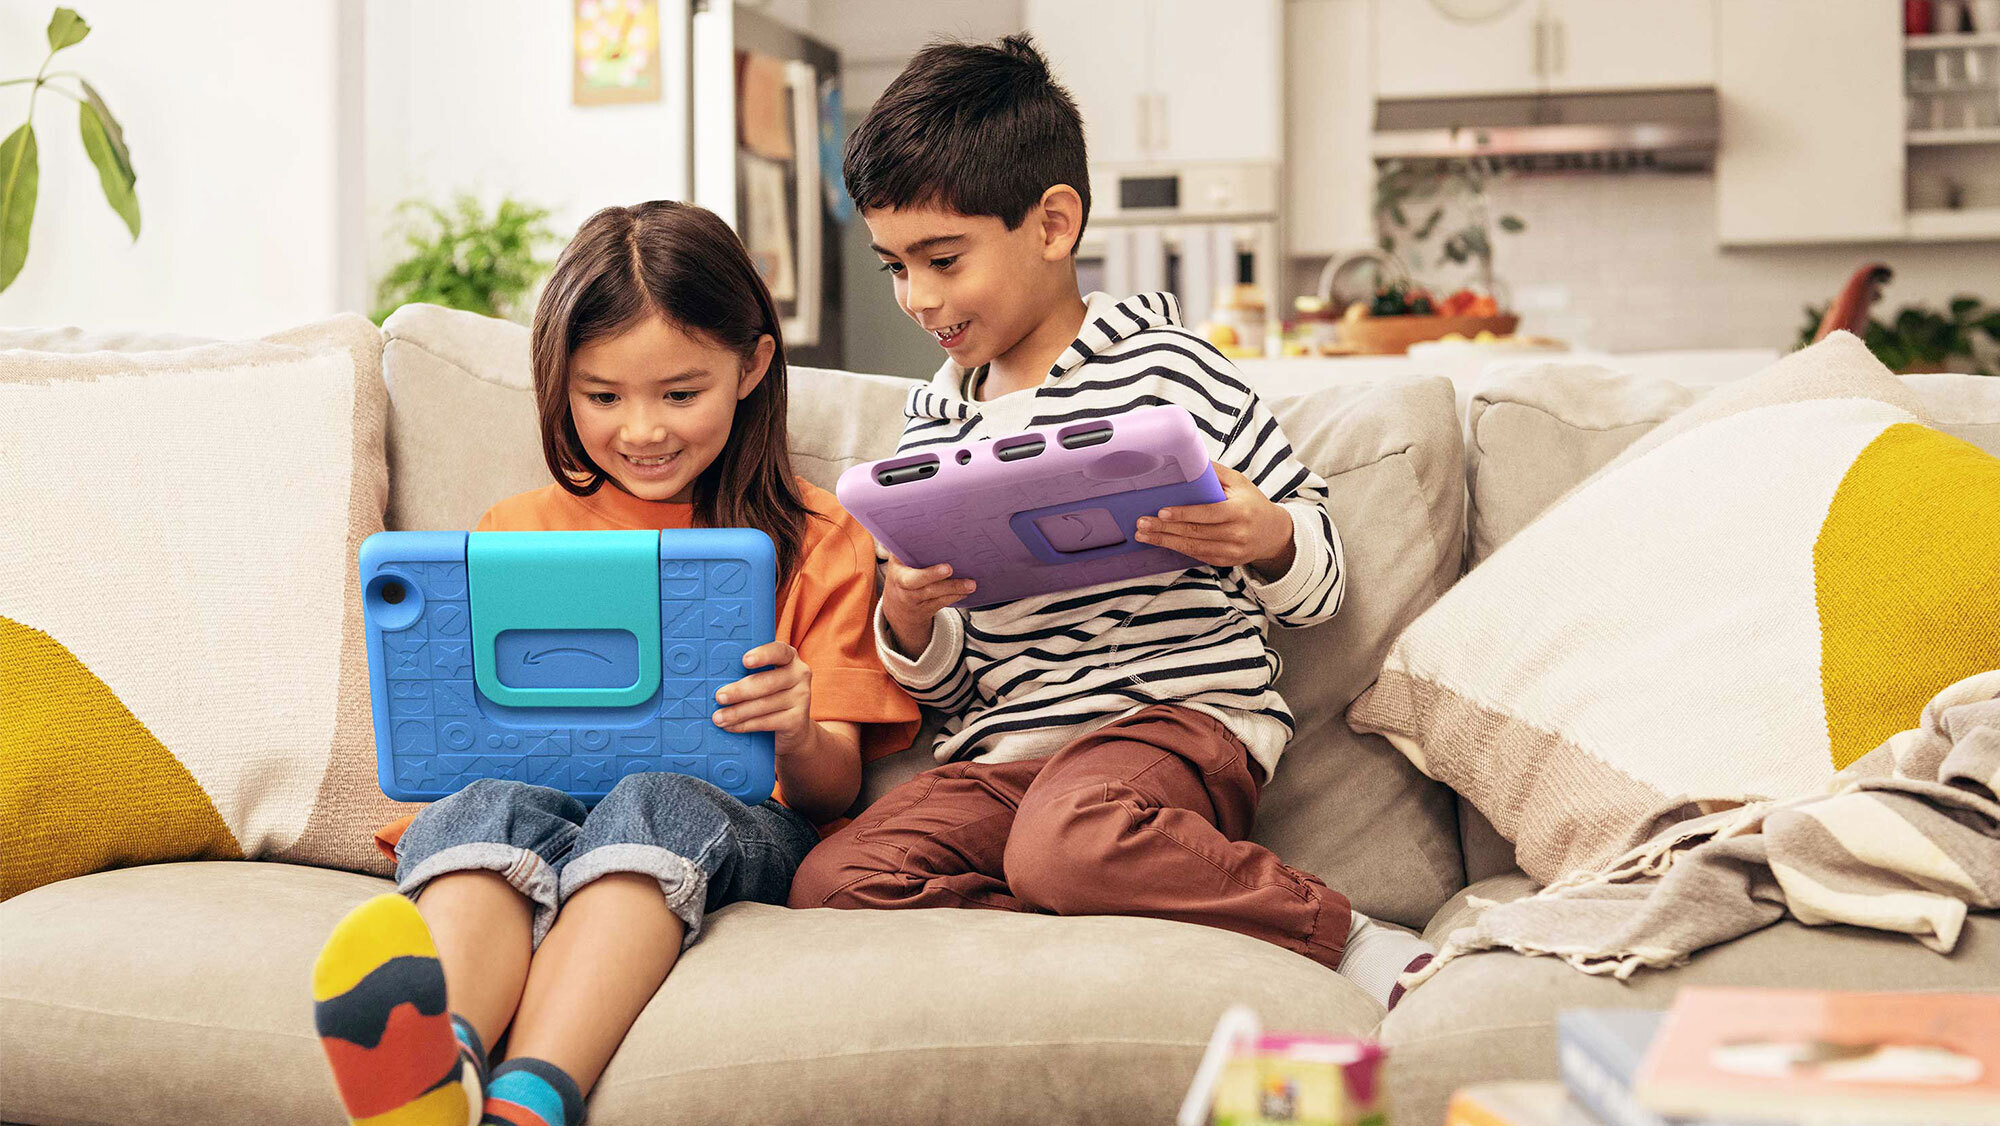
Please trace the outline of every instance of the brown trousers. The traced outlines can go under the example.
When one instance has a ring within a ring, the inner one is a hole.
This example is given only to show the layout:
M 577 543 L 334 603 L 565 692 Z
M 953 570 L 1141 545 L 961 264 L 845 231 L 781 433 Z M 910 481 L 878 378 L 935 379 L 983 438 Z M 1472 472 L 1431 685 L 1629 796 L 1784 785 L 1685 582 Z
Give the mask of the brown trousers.
M 882 908 L 968 907 L 1074 915 L 1123 914 L 1171 919 L 1223 928 L 1271 942 L 1337 969 L 1350 924 L 1350 903 L 1315 876 L 1287 866 L 1266 848 L 1248 841 L 1262 776 L 1241 742 L 1218 721 L 1191 708 L 1158 705 L 1079 737 L 1047 759 L 999 763 L 958 762 L 939 767 L 898 786 L 811 852 L 793 880 L 791 907 Z

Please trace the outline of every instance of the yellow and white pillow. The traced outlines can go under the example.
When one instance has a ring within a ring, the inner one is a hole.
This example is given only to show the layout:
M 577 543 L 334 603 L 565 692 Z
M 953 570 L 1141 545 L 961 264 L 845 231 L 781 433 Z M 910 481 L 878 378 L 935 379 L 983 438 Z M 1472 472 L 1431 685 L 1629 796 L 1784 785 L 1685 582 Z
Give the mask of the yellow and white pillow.
M 381 870 L 369 831 L 404 809 L 377 789 L 355 557 L 361 539 L 380 528 L 387 488 L 379 334 L 362 318 L 349 316 L 257 341 L 137 353 L 0 350 L 0 812 L 0 897 L 107 866 L 178 859 L 256 857 Z
M 1838 770 L 1912 722 L 1941 687 L 2000 663 L 2000 460 L 1921 423 L 1911 394 L 1851 337 L 1843 333 L 1707 398 L 1655 429 L 1472 571 L 1397 640 L 1377 682 L 1349 711 L 1352 727 L 1382 733 L 1426 773 L 1459 791 L 1514 843 L 1521 868 L 1543 882 L 1598 865 L 1681 817 L 1751 800 L 1819 792 Z

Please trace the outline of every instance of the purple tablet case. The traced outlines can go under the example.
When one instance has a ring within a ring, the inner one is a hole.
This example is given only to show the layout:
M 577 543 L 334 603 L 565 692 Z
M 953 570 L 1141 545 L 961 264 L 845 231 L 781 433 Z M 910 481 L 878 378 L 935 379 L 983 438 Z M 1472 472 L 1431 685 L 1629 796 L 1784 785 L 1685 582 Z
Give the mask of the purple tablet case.
M 763 532 L 733 528 L 656 531 L 476 532 L 391 531 L 368 536 L 358 553 L 381 790 L 405 802 L 440 799 L 481 778 L 510 779 L 559 789 L 589 803 L 602 798 L 627 773 L 662 771 L 698 776 L 752 805 L 771 796 L 775 778 L 774 742 L 770 732 L 728 733 L 712 724 L 717 689 L 748 674 L 742 656 L 775 636 L 775 547 Z
M 959 607 L 975 608 L 1044 593 L 1075 589 L 1203 565 L 1181 553 L 1135 541 L 1136 520 L 1168 506 L 1216 503 L 1225 498 L 1193 418 L 1179 406 L 1140 408 L 1114 418 L 1086 420 L 860 464 L 845 471 L 837 483 L 837 499 L 896 559 L 916 568 L 950 562 L 954 575 L 973 579 L 978 587 Z

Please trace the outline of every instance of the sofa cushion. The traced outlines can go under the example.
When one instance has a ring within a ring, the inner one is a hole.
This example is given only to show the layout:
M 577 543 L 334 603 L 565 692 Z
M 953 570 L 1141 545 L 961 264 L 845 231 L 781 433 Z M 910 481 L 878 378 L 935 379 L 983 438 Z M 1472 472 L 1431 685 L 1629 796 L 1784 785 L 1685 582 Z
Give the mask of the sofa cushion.
M 2000 914 L 1985 912 L 1971 914 L 1953 954 L 1936 954 L 1907 936 L 1841 925 L 1807 927 L 1789 919 L 1697 953 L 1688 965 L 1669 970 L 1642 970 L 1627 981 L 1583 974 L 1558 959 L 1492 951 L 1458 958 L 1408 995 L 1383 1022 L 1378 1035 L 1388 1048 L 1388 1080 L 1397 1122 L 1439 1122 L 1453 1089 L 1480 1081 L 1557 1078 L 1555 1015 L 1567 1008 L 1668 1008 L 1676 990 L 1689 985 L 1871 990 L 1994 991 L 2000 988 Z M 1533 890 L 1534 885 L 1515 872 L 1474 886 L 1442 911 L 1427 935 L 1435 942 L 1449 925 L 1468 922 L 1476 909 L 1461 906 L 1467 896 L 1509 901 Z
M 431 305 L 404 305 L 384 323 L 384 370 L 391 397 L 388 438 L 391 487 L 387 526 L 394 529 L 446 530 L 471 528 L 491 505 L 512 495 L 548 484 L 551 478 L 543 456 L 530 365 L 528 328 L 511 322 Z M 893 453 L 909 380 L 795 367 L 788 370 L 788 427 L 794 472 L 829 492 L 846 467 Z
M 1913 398 L 1853 337 L 1841 334 L 1703 400 L 1636 443 L 1466 578 L 1398 640 L 1378 682 L 1351 711 L 1357 728 L 1385 733 L 1431 775 L 1455 787 L 1517 845 L 1521 868 L 1542 881 L 1601 864 L 1673 820 L 1757 797 L 1787 798 L 1821 790 L 1835 772 L 1905 727 L 1943 686 L 2000 663 L 2000 636 L 1975 608 L 2000 604 L 2000 541 L 1987 514 L 2000 509 L 2000 460 L 1913 421 Z
M 377 789 L 355 551 L 380 526 L 387 480 L 381 443 L 386 400 L 379 372 L 380 338 L 371 324 L 352 315 L 259 340 L 151 352 L 0 353 L 0 695 L 0 895 L 113 864 L 205 857 L 250 856 L 379 869 L 385 863 L 369 843 L 369 828 L 400 813 Z
M 1716 388 L 1685 385 L 1656 377 L 1635 376 L 1590 364 L 1546 363 L 1498 369 L 1474 389 L 1468 408 L 1467 470 L 1469 506 L 1466 567 L 1477 566 L 1573 487 L 1605 465 L 1648 431 Z M 1931 425 L 2000 457 L 2000 378 L 1955 374 L 1919 374 L 1900 377 Z
M 1269 404 L 1302 461 L 1328 482 L 1328 510 L 1340 532 L 1348 583 L 1342 608 L 1331 621 L 1303 629 L 1273 628 L 1270 637 L 1284 664 L 1277 686 L 1293 712 L 1298 729 L 1261 800 L 1253 837 L 1290 863 L 1315 873 L 1367 914 L 1417 928 L 1465 881 L 1457 839 L 1455 799 L 1376 735 L 1355 733 L 1341 719 L 1348 705 L 1372 682 L 1396 635 L 1447 590 L 1459 573 L 1459 530 L 1463 517 L 1462 439 L 1449 380 L 1428 376 L 1332 386 Z
M 880 912 L 800 911 L 746 903 L 721 910 L 638 1020 L 591 1098 L 595 1126 L 681 1121 L 712 1123 L 1010 1123 L 1041 1120 L 1152 1124 L 1171 1120 L 1217 1017 L 1234 1000 L 1256 1006 L 1270 1026 L 1364 1035 L 1378 1023 L 1382 1008 L 1343 978 L 1275 946 L 1218 929 L 1127 917 L 1074 918 L 956 910 Z M 308 981 L 317 948 L 343 912 L 389 885 L 369 877 L 288 865 L 196 863 L 113 871 L 45 886 L 0 905 L 0 1118 L 54 1126 L 83 1123 L 336 1126 L 346 1123 L 313 1030 Z

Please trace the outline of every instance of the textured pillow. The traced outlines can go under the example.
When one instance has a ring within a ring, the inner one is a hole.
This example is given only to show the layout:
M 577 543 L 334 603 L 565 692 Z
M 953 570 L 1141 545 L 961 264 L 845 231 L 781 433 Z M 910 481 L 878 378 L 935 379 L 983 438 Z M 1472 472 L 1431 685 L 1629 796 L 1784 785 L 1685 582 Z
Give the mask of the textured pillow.
M 1688 386 L 1656 377 L 1636 376 L 1591 364 L 1548 363 L 1508 367 L 1484 379 L 1472 394 L 1468 410 L 1467 478 L 1468 482 L 1467 570 L 1477 565 L 1568 491 L 1655 427 L 1715 389 L 1710 386 Z M 1918 374 L 1899 377 L 1933 427 L 2000 456 L 2000 378 L 1955 374 Z
M 2000 521 L 2000 459 L 1920 423 L 1915 396 L 1844 333 L 1712 394 L 1646 434 L 1468 575 L 1397 640 L 1378 680 L 1348 713 L 1355 729 L 1382 733 L 1431 776 L 1455 788 L 1515 844 L 1522 869 L 1543 883 L 1601 863 L 1680 817 L 1749 800 L 1818 792 L 1841 767 L 1908 725 L 1935 691 L 1973 672 L 2000 666 Z
M 178 859 L 254 857 L 383 871 L 368 830 L 402 810 L 377 790 L 355 555 L 361 539 L 380 528 L 386 485 L 379 335 L 364 319 L 348 316 L 258 341 L 133 354 L 0 351 L 0 654 L 0 897 L 108 866 Z

